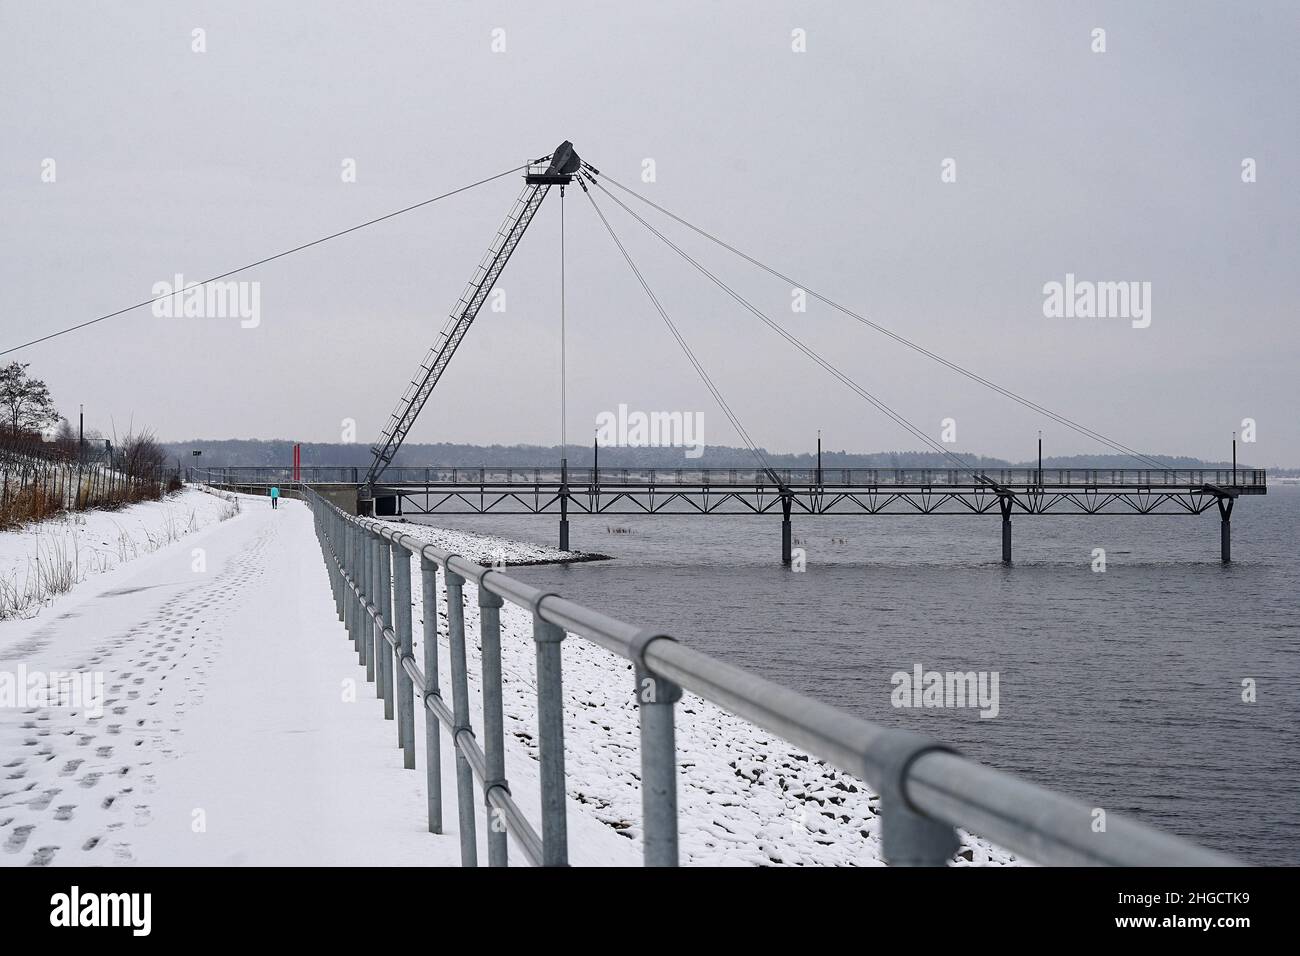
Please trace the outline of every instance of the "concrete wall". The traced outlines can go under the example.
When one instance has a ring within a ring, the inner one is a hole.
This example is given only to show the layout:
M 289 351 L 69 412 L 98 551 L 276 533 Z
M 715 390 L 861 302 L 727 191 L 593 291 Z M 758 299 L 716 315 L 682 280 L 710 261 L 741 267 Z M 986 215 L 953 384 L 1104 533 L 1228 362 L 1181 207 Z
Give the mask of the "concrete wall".
M 350 515 L 358 515 L 358 486 L 349 484 L 327 485 L 317 485 L 313 484 L 312 488 L 328 501 Z

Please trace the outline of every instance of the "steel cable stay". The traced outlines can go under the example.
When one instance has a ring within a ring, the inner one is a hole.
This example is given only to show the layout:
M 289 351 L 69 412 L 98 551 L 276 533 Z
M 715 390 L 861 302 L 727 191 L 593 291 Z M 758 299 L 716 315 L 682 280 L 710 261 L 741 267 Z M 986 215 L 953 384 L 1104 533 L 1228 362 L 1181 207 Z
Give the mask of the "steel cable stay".
M 959 468 L 970 471 L 983 479 L 983 475 L 968 462 L 933 439 L 899 413 L 865 389 L 812 348 L 765 315 L 751 303 L 677 245 L 601 185 L 598 180 L 592 180 L 597 187 L 656 237 L 724 291 L 734 300 L 809 358 L 902 428 L 942 455 L 957 463 Z
M 779 487 L 784 489 L 785 484 L 778 476 L 729 405 L 697 357 L 648 284 L 624 245 L 584 184 L 578 181 L 597 215 L 669 330 L 736 431 L 758 462 L 761 470 Z
M 669 218 L 771 275 L 800 289 L 827 306 L 997 393 L 1115 451 L 1155 468 L 1166 470 L 1174 466 L 1141 452 L 1029 399 L 970 370 L 835 301 L 739 249 L 611 177 L 588 166 L 588 170 Z
M 515 167 L 375 218 L 262 258 L 176 290 L 151 298 L 0 351 L 0 357 L 121 315 L 226 278 L 393 218 L 496 180 L 526 168 L 526 165 Z

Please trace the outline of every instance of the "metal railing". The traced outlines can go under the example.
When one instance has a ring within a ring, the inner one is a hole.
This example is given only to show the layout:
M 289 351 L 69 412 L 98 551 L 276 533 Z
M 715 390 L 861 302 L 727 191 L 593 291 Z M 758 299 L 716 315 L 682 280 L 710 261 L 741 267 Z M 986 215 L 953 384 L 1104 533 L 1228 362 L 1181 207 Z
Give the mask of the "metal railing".
M 1265 487 L 1267 473 L 1262 469 L 1115 469 L 1003 468 L 999 469 L 899 468 L 774 468 L 771 473 L 784 483 L 797 486 L 967 486 L 994 483 L 1009 487 L 1129 486 L 1150 488 L 1220 486 Z M 563 472 L 557 467 L 495 467 L 391 466 L 385 470 L 377 483 L 384 486 L 416 484 L 515 484 L 522 485 L 567 483 L 574 486 L 629 485 L 773 485 L 771 475 L 752 468 L 702 468 L 570 467 Z M 260 483 L 292 480 L 292 468 L 268 466 L 235 466 L 205 470 L 209 480 L 218 483 Z M 301 480 L 312 483 L 356 483 L 363 470 L 348 466 L 303 466 Z
M 191 480 L 202 481 L 214 484 L 251 484 L 288 483 L 294 481 L 292 466 L 218 466 L 214 467 L 193 467 L 189 469 Z M 349 466 L 301 466 L 299 470 L 302 482 L 325 484 L 358 484 L 365 473 L 365 467 Z
M 339 615 L 389 719 L 394 719 L 406 769 L 416 768 L 415 715 L 417 706 L 424 713 L 429 832 L 442 833 L 441 741 L 445 727 L 455 751 L 456 796 L 462 865 L 477 865 L 475 783 L 481 791 L 488 819 L 488 865 L 506 866 L 508 834 L 531 865 L 566 865 L 568 858 L 561 644 L 569 634 L 580 636 L 630 661 L 636 670 L 633 691 L 639 712 L 644 864 L 654 867 L 678 864 L 677 774 L 674 707 L 685 689 L 868 783 L 881 797 L 883 854 L 893 865 L 945 865 L 959 848 L 958 826 L 1039 863 L 1065 865 L 1237 865 L 1233 859 L 1113 813 L 1098 833 L 1096 808 L 964 758 L 940 742 L 909 731 L 884 727 L 848 714 L 683 645 L 660 631 L 636 627 L 422 542 L 385 523 L 349 516 L 306 486 L 301 493 L 311 509 Z M 535 645 L 541 810 L 540 834 L 516 804 L 507 781 L 503 728 L 500 609 L 506 601 L 531 612 Z M 469 703 L 463 584 L 476 585 L 480 610 L 482 743 L 474 731 Z M 424 610 L 422 664 L 413 655 L 411 558 L 418 558 Z M 440 661 L 436 606 L 439 572 L 446 590 L 449 661 Z M 451 690 L 450 708 L 443 697 L 444 666 Z

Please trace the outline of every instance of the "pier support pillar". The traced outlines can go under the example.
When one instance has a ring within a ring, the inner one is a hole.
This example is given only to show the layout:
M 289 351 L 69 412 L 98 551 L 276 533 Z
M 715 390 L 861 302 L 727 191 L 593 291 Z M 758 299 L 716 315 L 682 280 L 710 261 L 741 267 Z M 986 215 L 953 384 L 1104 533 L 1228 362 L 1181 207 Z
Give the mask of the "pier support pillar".
M 569 523 L 567 515 L 568 513 L 568 496 L 567 491 L 561 491 L 561 513 L 559 535 L 559 547 L 561 551 L 566 551 L 570 550 L 569 541 Z
M 559 549 L 563 551 L 569 551 L 569 531 L 568 510 L 569 490 L 567 480 L 567 458 L 561 458 L 561 481 L 559 493 L 560 501 L 560 509 Z
M 1230 519 L 1235 499 L 1231 498 L 1219 497 L 1218 502 L 1219 511 L 1221 516 L 1221 561 L 1225 564 L 1231 563 L 1231 528 Z
M 783 516 L 782 525 L 782 565 L 789 567 L 792 563 L 792 535 L 791 512 L 791 497 L 787 494 L 782 494 L 782 501 Z
M 1012 538 L 1011 509 L 1012 499 L 1006 495 L 999 499 L 1002 518 L 1002 562 L 1007 565 L 1012 564 Z

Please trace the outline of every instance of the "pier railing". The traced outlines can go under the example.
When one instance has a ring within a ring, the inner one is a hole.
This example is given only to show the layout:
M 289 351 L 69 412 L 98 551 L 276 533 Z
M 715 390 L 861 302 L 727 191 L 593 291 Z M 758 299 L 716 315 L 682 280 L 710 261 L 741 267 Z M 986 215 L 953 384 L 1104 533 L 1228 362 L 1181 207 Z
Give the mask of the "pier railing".
M 301 494 L 311 509 L 340 617 L 389 719 L 394 719 L 405 767 L 416 769 L 415 722 L 417 709 L 424 714 L 429 832 L 442 833 L 441 744 L 445 730 L 455 751 L 456 797 L 462 865 L 477 865 L 476 786 L 486 807 L 488 865 L 507 865 L 507 835 L 531 865 L 566 865 L 568 856 L 561 646 L 573 634 L 611 651 L 634 665 L 635 683 L 627 689 L 638 705 L 644 863 L 656 866 L 676 866 L 679 856 L 674 706 L 686 689 L 868 783 L 881 797 L 883 853 L 893 865 L 945 865 L 959 848 L 958 827 L 1040 863 L 1066 865 L 1235 865 L 1234 859 L 1070 798 L 966 759 L 938 740 L 870 723 L 695 650 L 659 631 L 629 624 L 420 541 L 383 522 L 349 516 L 306 486 Z M 504 745 L 500 610 L 506 600 L 532 614 L 535 647 L 541 811 L 540 832 L 517 805 L 507 780 Z M 470 714 L 463 584 L 474 583 L 480 610 L 481 736 Z M 417 661 L 412 621 L 412 559 L 417 559 L 424 610 L 422 658 Z M 446 592 L 449 660 L 440 660 L 437 603 L 439 573 Z
M 743 486 L 775 484 L 773 476 L 784 484 L 795 486 L 871 487 L 897 485 L 918 487 L 983 485 L 991 482 L 1007 487 L 1115 487 L 1188 488 L 1209 485 L 1252 488 L 1266 485 L 1266 473 L 1263 469 L 1229 468 L 1171 469 L 1116 469 L 1005 468 L 999 469 L 910 468 L 774 468 L 770 473 L 752 468 L 647 468 L 603 467 L 598 469 L 570 467 L 417 467 L 395 466 L 385 470 L 378 483 L 384 486 L 437 484 L 446 485 L 534 485 L 567 483 L 574 486 L 630 485 L 693 485 Z M 238 466 L 205 470 L 202 474 L 211 482 L 229 484 L 293 480 L 291 467 Z M 359 470 L 348 466 L 306 466 L 300 469 L 301 480 L 311 483 L 358 483 Z

